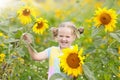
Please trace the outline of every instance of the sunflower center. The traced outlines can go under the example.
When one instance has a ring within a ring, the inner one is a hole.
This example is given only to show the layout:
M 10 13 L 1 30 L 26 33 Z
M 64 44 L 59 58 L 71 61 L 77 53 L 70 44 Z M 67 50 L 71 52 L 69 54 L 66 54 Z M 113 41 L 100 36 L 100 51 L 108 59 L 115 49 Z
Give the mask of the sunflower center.
M 79 63 L 80 61 L 78 57 L 78 54 L 73 53 L 71 54 L 67 57 L 67 64 L 70 66 L 68 67 L 75 68 L 79 67 Z
M 101 13 L 100 20 L 101 21 L 103 25 L 105 25 L 109 24 L 111 20 L 111 16 L 109 14 L 105 13 L 103 13 L 102 15 Z
M 41 29 L 43 26 L 43 22 L 38 22 L 37 25 L 38 23 L 37 29 Z
M 23 11 L 23 15 L 26 16 L 30 15 L 30 10 L 28 9 L 24 9 Z

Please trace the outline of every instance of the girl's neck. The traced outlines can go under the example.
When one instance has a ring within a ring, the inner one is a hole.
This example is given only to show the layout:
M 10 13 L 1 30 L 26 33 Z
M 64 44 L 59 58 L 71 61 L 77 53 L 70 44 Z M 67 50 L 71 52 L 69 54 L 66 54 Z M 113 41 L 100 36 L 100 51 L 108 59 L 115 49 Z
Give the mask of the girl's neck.
M 63 47 L 59 46 L 60 50 L 65 49 L 65 48 L 61 48 Z M 68 47 L 65 47 L 68 48 L 70 48 L 72 46 Z

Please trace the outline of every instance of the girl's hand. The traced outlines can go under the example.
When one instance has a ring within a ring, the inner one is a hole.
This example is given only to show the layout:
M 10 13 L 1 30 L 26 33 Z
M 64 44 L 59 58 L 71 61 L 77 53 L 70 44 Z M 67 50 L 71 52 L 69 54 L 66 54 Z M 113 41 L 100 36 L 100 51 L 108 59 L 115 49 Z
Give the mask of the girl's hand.
M 32 40 L 30 34 L 26 33 L 24 33 L 22 37 L 25 42 L 25 43 L 30 44 L 32 43 Z

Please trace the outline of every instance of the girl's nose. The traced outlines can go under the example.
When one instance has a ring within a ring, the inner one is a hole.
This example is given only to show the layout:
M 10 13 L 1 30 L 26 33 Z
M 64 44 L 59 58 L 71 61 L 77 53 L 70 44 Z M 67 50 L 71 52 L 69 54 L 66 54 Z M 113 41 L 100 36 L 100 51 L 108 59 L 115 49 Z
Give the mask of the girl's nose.
M 64 41 L 66 41 L 66 38 L 64 37 L 61 39 Z

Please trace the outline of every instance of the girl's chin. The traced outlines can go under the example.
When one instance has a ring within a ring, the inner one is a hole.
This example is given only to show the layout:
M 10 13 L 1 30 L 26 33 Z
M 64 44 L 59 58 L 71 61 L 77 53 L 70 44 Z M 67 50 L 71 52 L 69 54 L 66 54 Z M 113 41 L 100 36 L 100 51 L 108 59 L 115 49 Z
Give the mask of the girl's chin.
M 61 46 L 60 45 L 61 49 L 69 47 L 67 46 Z

